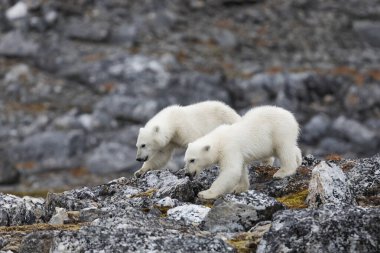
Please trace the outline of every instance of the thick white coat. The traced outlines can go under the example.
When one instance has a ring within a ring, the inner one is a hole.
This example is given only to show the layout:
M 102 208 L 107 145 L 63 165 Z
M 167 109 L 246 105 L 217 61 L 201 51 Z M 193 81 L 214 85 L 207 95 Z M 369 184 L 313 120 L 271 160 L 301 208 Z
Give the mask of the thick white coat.
M 192 174 L 198 173 L 204 168 L 217 163 L 220 167 L 220 175 L 212 185 L 210 189 L 199 193 L 200 197 L 206 199 L 213 199 L 225 193 L 246 191 L 249 187 L 247 165 L 255 160 L 264 160 L 266 165 L 272 165 L 274 160 L 273 156 L 278 157 L 282 167 L 275 173 L 274 177 L 283 178 L 294 174 L 302 159 L 301 152 L 297 145 L 297 141 L 299 133 L 299 126 L 295 118 L 292 113 L 284 109 L 273 106 L 262 106 L 251 109 L 243 116 L 242 120 L 234 124 L 220 126 L 210 133 L 197 140 L 189 145 L 185 155 L 185 161 L 188 172 Z
M 137 149 L 137 159 L 141 161 L 145 161 L 141 169 L 134 174 L 138 176 L 150 170 L 156 169 L 160 169 L 165 166 L 171 157 L 172 153 L 175 148 L 185 148 L 191 142 L 210 132 L 222 124 L 231 124 L 236 122 L 242 118 L 230 107 L 222 102 L 214 101 L 206 101 L 187 106 L 170 106 L 162 110 L 146 123 L 145 127 L 140 129 L 136 145 Z

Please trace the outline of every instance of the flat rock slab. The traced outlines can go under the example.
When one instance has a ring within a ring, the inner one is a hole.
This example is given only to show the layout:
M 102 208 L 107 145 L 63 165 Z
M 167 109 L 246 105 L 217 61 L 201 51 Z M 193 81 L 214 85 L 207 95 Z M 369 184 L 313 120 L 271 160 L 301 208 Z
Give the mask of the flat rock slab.
M 229 194 L 216 200 L 213 207 L 212 207 L 201 226 L 202 229 L 214 232 L 234 232 L 247 231 L 260 221 L 269 220 L 275 212 L 284 208 L 284 206 L 273 198 L 262 193 L 252 190 L 237 195 Z
M 271 252 L 308 252 L 312 253 L 333 252 L 378 252 L 380 245 L 380 208 L 364 208 L 352 206 L 340 207 L 339 208 L 334 205 L 327 205 L 320 209 L 290 210 L 285 210 L 274 215 L 271 228 L 264 236 L 259 245 L 257 251 L 258 253 Z

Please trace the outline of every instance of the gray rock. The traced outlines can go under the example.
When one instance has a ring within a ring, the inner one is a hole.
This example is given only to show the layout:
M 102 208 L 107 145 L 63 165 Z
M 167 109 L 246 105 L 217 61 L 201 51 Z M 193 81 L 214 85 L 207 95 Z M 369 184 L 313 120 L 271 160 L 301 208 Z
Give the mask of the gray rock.
M 380 97 L 380 88 L 375 84 L 369 84 L 362 87 L 354 85 L 349 88 L 347 93 L 344 99 L 344 104 L 346 108 L 350 113 L 351 115 L 356 113 L 360 113 L 362 114 L 360 118 L 372 118 L 371 114 L 372 110 L 373 112 L 377 106 L 378 100 L 379 95 Z
M 353 162 L 354 167 L 347 172 L 347 177 L 351 185 L 354 195 L 358 200 L 363 198 L 365 199 L 369 199 L 373 197 L 380 199 L 379 192 L 380 194 L 380 156 L 378 153 L 376 156 L 369 158 L 362 159 L 355 162 Z M 378 200 L 377 204 L 380 204 Z
M 15 169 L 9 161 L 7 161 L 7 157 L 1 152 L 0 151 L 0 156 L 2 156 L 0 162 L 0 185 L 3 184 L 8 184 L 17 183 L 19 180 L 20 173 Z
M 22 198 L 13 195 L 5 194 L 0 193 L 0 223 L 4 226 L 13 226 L 29 224 L 43 222 L 45 218 L 44 216 L 45 212 L 44 200 L 39 198 L 24 197 Z
M 40 231 L 36 232 L 33 232 L 24 237 L 21 243 L 19 250 L 20 253 L 28 253 L 32 252 L 39 253 L 44 253 L 49 252 L 50 249 L 52 245 L 53 238 L 55 233 L 50 231 Z
M 212 232 L 232 232 L 247 231 L 260 221 L 270 220 L 273 214 L 279 210 L 284 209 L 284 206 L 273 198 L 253 190 L 236 195 L 228 194 L 215 201 L 214 205 L 208 213 L 204 221 L 201 225 L 202 229 L 208 230 Z
M 190 225 L 191 224 L 196 225 L 200 223 L 204 220 L 210 209 L 209 207 L 191 204 L 187 205 L 183 205 L 172 208 L 168 210 L 167 214 L 169 219 L 180 221 L 184 221 L 185 223 Z
M 376 137 L 376 133 L 372 131 L 365 126 L 354 120 L 346 118 L 345 116 L 339 116 L 333 123 L 332 128 L 337 134 L 358 145 L 362 145 L 368 148 L 373 148 L 377 145 L 375 137 Z
M 193 185 L 191 181 L 187 178 L 179 178 L 175 175 L 168 171 L 162 171 L 155 170 L 157 171 L 150 171 L 145 174 L 143 178 L 138 180 L 138 186 L 146 190 L 153 188 L 153 189 L 157 189 L 155 196 L 159 198 L 168 196 L 172 198 L 178 199 L 178 200 L 187 202 L 189 201 L 193 201 L 196 195 L 193 189 Z
M 214 31 L 214 38 L 219 45 L 223 48 L 226 49 L 233 49 L 237 47 L 238 45 L 238 41 L 234 34 L 230 31 L 225 29 L 219 29 Z
M 309 193 L 306 200 L 308 206 L 314 208 L 319 207 L 325 204 L 346 205 L 351 204 L 355 204 L 355 202 L 350 186 L 349 182 L 340 167 L 334 164 L 325 162 L 322 162 L 315 166 L 312 172 L 312 176 L 309 185 Z
M 152 99 L 148 99 L 138 98 L 130 96 L 115 95 L 111 95 L 105 97 L 95 105 L 95 110 L 105 113 L 116 119 L 142 123 L 147 121 L 151 118 L 158 112 L 159 108 L 158 102 Z
M 359 35 L 362 40 L 372 46 L 376 47 L 380 47 L 380 22 L 373 21 L 367 20 L 362 20 L 360 21 L 355 21 L 353 24 L 353 28 L 355 32 Z
M 14 83 L 21 83 L 25 84 L 26 83 L 28 84 L 32 82 L 33 80 L 33 76 L 28 65 L 24 64 L 18 64 L 20 65 L 13 66 L 6 74 L 4 78 L 4 82 L 8 85 Z
M 82 131 L 75 130 L 68 132 L 50 131 L 42 133 L 38 133 L 28 137 L 22 142 L 14 147 L 14 155 L 12 159 L 19 162 L 32 162 L 38 164 L 38 167 L 43 169 L 62 168 L 73 166 L 70 159 L 73 159 L 84 152 L 85 148 L 85 137 Z
M 88 226 L 84 227 L 78 231 L 65 231 L 58 234 L 54 239 L 51 252 L 74 251 L 80 249 L 84 251 L 98 251 L 102 250 L 112 252 L 204 252 L 234 252 L 233 248 L 221 240 L 213 237 L 197 235 L 189 229 L 185 233 L 179 232 L 180 226 L 167 222 L 160 222 L 155 216 L 147 215 L 135 209 L 127 208 L 124 211 L 116 213 L 116 217 L 112 211 L 107 218 L 97 219 Z
M 19 19 L 24 18 L 27 16 L 28 12 L 28 8 L 27 4 L 21 1 L 18 2 L 6 11 L 6 16 L 8 20 L 15 20 Z
M 85 162 L 85 165 L 91 172 L 99 174 L 105 174 L 113 172 L 138 169 L 139 165 L 135 159 L 135 150 L 129 146 L 125 145 L 115 142 L 110 142 L 108 143 L 103 143 L 94 150 L 87 158 Z
M 48 193 L 46 200 L 46 218 L 50 220 L 50 219 L 55 212 L 55 210 L 57 207 L 66 209 L 68 211 L 79 211 L 85 208 L 95 207 L 95 208 L 99 206 L 97 202 L 98 200 L 99 193 L 95 191 L 95 192 L 85 186 L 84 188 L 70 191 L 66 191 L 62 193 Z
M 121 24 L 117 26 L 113 28 L 112 27 L 111 38 L 112 42 L 124 43 L 130 43 L 131 45 L 138 40 L 138 30 L 136 26 L 132 24 Z
M 310 119 L 310 121 L 306 123 L 304 127 L 302 128 L 301 137 L 306 143 L 312 143 L 322 138 L 326 133 L 330 125 L 331 121 L 329 117 L 327 115 L 323 114 L 318 114 Z
M 104 41 L 108 39 L 110 35 L 110 24 L 106 22 L 98 21 L 86 21 L 78 20 L 74 19 L 76 20 L 71 20 L 65 27 L 65 31 L 67 35 L 71 38 L 75 39 L 92 41 L 97 42 L 99 42 Z
M 16 30 L 17 31 L 13 31 L 9 32 L 3 36 L 0 40 L 0 55 L 4 56 L 17 57 L 27 57 L 36 55 L 36 54 L 38 50 L 38 45 L 34 42 L 24 37 L 20 31 Z
M 364 208 L 352 206 L 344 207 L 337 207 L 333 205 L 328 205 L 320 209 L 290 210 L 279 212 L 274 215 L 271 228 L 264 236 L 260 242 L 257 251 L 258 253 L 269 252 L 348 252 L 377 252 L 380 246 L 380 208 Z
M 318 146 L 318 148 L 315 152 L 315 155 L 320 156 L 322 156 L 334 153 L 337 154 L 345 154 L 353 150 L 353 145 L 346 141 L 331 137 L 326 137 L 321 140 Z
M 118 54 L 93 62 L 78 62 L 69 66 L 61 70 L 60 73 L 63 77 L 86 84 L 102 92 L 109 92 L 102 84 L 110 82 L 116 87 L 113 87 L 118 93 L 130 96 L 135 96 L 145 98 L 152 98 L 160 96 L 162 91 L 167 88 L 170 80 L 170 74 L 166 71 L 164 67 L 160 62 L 153 58 L 142 55 L 132 55 Z M 122 82 L 121 84 L 115 83 L 115 80 Z
M 168 94 L 172 95 L 167 98 L 170 104 L 174 104 L 187 105 L 192 103 L 199 102 L 206 100 L 217 100 L 225 102 L 230 105 L 230 100 L 229 95 L 226 88 L 224 88 L 222 76 L 218 74 L 213 75 L 196 72 L 184 72 L 177 76 L 170 78 L 170 84 L 167 90 L 169 93 L 163 93 L 167 96 Z

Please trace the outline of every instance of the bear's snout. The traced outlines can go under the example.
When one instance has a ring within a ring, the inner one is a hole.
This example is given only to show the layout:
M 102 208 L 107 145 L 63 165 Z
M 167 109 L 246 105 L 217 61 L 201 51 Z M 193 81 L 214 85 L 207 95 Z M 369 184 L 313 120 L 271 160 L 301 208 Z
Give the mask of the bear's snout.
M 144 157 L 146 158 L 137 157 L 136 160 L 136 161 L 143 162 L 147 161 L 148 160 L 148 156 Z
M 193 180 L 194 176 L 195 176 L 196 172 L 191 172 L 187 171 L 185 174 L 185 176 L 189 177 L 190 180 Z

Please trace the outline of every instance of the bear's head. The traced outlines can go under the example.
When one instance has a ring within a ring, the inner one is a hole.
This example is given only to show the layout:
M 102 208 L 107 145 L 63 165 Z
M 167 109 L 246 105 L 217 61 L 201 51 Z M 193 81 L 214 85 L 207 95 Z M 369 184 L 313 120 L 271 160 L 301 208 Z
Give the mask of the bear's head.
M 152 158 L 155 154 L 164 148 L 168 144 L 169 140 L 163 128 L 159 126 L 155 126 L 153 127 L 148 127 L 140 128 L 139 133 L 136 144 L 137 150 L 136 160 L 140 162 L 145 162 Z
M 191 143 L 189 144 L 185 154 L 185 159 L 184 157 L 185 165 L 186 175 L 190 177 L 191 178 L 197 175 L 204 169 L 215 163 L 215 153 L 212 146 L 211 145 L 195 141 L 197 142 Z

